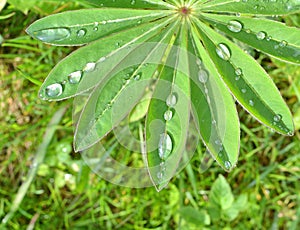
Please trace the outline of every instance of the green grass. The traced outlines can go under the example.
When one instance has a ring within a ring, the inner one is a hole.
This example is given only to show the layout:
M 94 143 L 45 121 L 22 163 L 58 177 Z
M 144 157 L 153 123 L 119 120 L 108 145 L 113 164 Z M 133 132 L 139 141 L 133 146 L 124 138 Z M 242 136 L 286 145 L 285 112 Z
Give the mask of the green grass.
M 270 74 L 293 112 L 297 130 L 294 137 L 281 136 L 260 125 L 243 110 L 239 108 L 242 129 L 240 157 L 237 167 L 230 173 L 225 173 L 215 162 L 207 171 L 200 173 L 200 157 L 204 148 L 200 145 L 189 166 L 173 179 L 168 187 L 158 194 L 154 188 L 136 189 L 122 187 L 109 183 L 92 173 L 77 154 L 72 151 L 71 146 L 73 140 L 72 113 L 72 100 L 55 103 L 41 101 L 37 96 L 39 85 L 57 62 L 70 52 L 69 48 L 47 46 L 31 39 L 24 33 L 24 29 L 37 18 L 49 13 L 45 3 L 40 9 L 38 5 L 26 15 L 9 4 L 0 13 L 0 34 L 4 39 L 0 51 L 0 186 L 0 221 L 15 204 L 14 199 L 21 185 L 29 181 L 28 174 L 35 158 L 41 157 L 38 148 L 50 136 L 44 136 L 50 121 L 56 112 L 63 107 L 68 109 L 55 128 L 55 133 L 46 147 L 46 155 L 25 195 L 18 209 L 6 225 L 0 225 L 0 229 L 193 229 L 193 225 L 183 219 L 179 212 L 182 207 L 191 206 L 198 210 L 209 210 L 209 193 L 213 183 L 220 173 L 226 177 L 235 197 L 245 193 L 248 197 L 247 211 L 242 212 L 232 221 L 212 221 L 206 229 L 243 229 L 299 229 L 300 223 L 297 219 L 300 215 L 300 135 L 299 131 L 300 109 L 300 68 L 271 59 L 263 55 L 256 56 Z M 300 15 L 283 18 L 291 25 L 300 26 Z M 75 4 L 65 3 L 57 3 L 61 11 L 79 6 Z M 132 156 L 124 154 L 124 162 L 132 162 Z M 10 15 L 7 19 L 4 15 Z

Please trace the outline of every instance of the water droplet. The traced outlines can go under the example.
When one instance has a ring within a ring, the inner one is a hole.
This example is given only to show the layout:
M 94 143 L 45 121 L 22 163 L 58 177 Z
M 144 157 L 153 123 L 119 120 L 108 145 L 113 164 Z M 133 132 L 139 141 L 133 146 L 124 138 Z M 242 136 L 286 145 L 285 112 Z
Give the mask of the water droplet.
M 52 84 L 46 87 L 46 95 L 50 97 L 57 97 L 61 95 L 63 91 L 63 89 L 62 85 L 58 83 L 53 83 L 55 84 Z
M 70 82 L 72 84 L 76 84 L 80 82 L 82 75 L 82 71 L 77 71 L 72 73 L 68 76 L 69 83 Z
M 267 34 L 265 32 L 261 31 L 257 33 L 256 36 L 258 40 L 262 40 L 266 38 Z
M 246 93 L 248 91 L 244 88 L 242 88 L 241 91 L 242 93 Z
M 294 132 L 292 131 L 290 131 L 286 134 L 289 136 L 293 136 L 294 134 Z
M 37 31 L 34 32 L 35 37 L 40 40 L 44 42 L 50 42 L 59 41 L 65 39 L 67 39 L 70 35 L 70 30 L 67 28 L 52 28 L 48 29 L 45 29 Z
M 160 135 L 160 137 L 158 149 L 159 156 L 162 160 L 166 160 L 169 155 L 171 154 L 173 146 L 172 141 L 170 137 L 167 133 L 164 133 Z
M 142 73 L 139 73 L 134 76 L 134 80 L 138 81 L 139 80 L 141 79 L 142 75 Z
M 163 173 L 162 172 L 158 172 L 157 175 L 157 177 L 160 181 L 163 177 Z
M 196 59 L 196 64 L 199 66 L 201 66 L 202 62 L 203 61 L 199 58 Z
M 84 72 L 91 72 L 95 70 L 96 64 L 97 63 L 90 62 L 92 63 L 87 63 L 85 67 L 83 69 Z
M 166 104 L 170 107 L 174 107 L 177 103 L 177 97 L 176 93 L 171 93 L 168 97 L 166 101 Z
M 101 57 L 98 62 L 104 62 L 106 59 L 106 57 Z
M 272 36 L 269 36 L 265 39 L 268 41 L 270 41 L 272 38 Z
M 249 104 L 250 106 L 254 106 L 254 101 L 253 100 L 249 100 Z
M 222 145 L 222 144 L 221 140 L 217 139 L 216 141 L 215 139 L 215 144 L 218 145 Z
M 165 162 L 163 160 L 160 164 L 161 171 L 165 171 L 166 169 Z
M 232 166 L 230 161 L 229 161 L 225 161 L 224 164 L 225 167 L 228 171 Z
M 274 121 L 277 122 L 281 121 L 282 120 L 282 116 L 280 114 L 276 114 L 273 118 Z
M 283 42 L 282 40 L 279 44 L 280 47 L 284 47 L 287 46 L 288 43 L 287 42 L 283 40 Z
M 237 33 L 241 31 L 243 27 L 243 26 L 239 21 L 235 20 L 232 20 L 227 24 L 227 28 L 231 31 Z
M 167 110 L 164 114 L 164 118 L 166 121 L 170 121 L 171 120 L 173 116 L 173 112 L 171 110 Z
M 242 69 L 238 68 L 235 70 L 235 74 L 238 76 L 242 75 Z
M 222 59 L 226 61 L 228 61 L 230 59 L 231 55 L 230 48 L 229 50 L 228 46 L 222 43 L 221 43 L 217 45 L 216 50 L 217 55 Z
M 201 83 L 206 83 L 209 77 L 209 75 L 207 71 L 203 69 L 199 70 L 198 74 L 198 78 Z
M 81 30 L 77 31 L 77 35 L 78 37 L 82 37 L 86 35 L 86 29 L 79 29 Z

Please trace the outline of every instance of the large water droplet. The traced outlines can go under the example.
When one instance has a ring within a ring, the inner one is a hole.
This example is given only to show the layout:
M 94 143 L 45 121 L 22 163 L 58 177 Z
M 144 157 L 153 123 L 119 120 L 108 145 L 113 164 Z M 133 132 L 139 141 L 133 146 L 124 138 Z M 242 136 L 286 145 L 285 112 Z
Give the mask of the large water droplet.
M 45 29 L 37 31 L 34 32 L 35 37 L 40 40 L 44 42 L 50 42 L 59 41 L 68 38 L 70 35 L 70 30 L 67 28 L 48 28 L 50 29 Z
M 169 155 L 171 154 L 173 146 L 172 141 L 170 137 L 167 133 L 164 133 L 160 135 L 160 137 L 158 149 L 159 156 L 162 160 L 166 160 Z
M 177 94 L 173 93 L 171 93 L 168 97 L 166 101 L 166 104 L 170 107 L 174 107 L 176 105 L 177 101 Z
M 222 59 L 226 61 L 228 61 L 231 57 L 231 52 L 227 45 L 223 43 L 221 43 L 217 45 L 216 50 L 217 55 Z
M 261 31 L 257 33 L 256 36 L 258 40 L 262 40 L 266 38 L 267 34 L 265 32 Z
M 209 77 L 209 75 L 207 71 L 203 69 L 199 70 L 198 74 L 198 78 L 201 83 L 206 83 Z
M 225 161 L 224 164 L 225 167 L 228 171 L 232 166 L 230 161 L 229 161 Z
M 85 72 L 91 72 L 95 70 L 96 64 L 97 63 L 90 62 L 92 63 L 87 63 L 83 70 Z
M 63 91 L 63 89 L 62 85 L 58 83 L 53 83 L 55 84 L 52 84 L 46 87 L 46 95 L 50 97 L 57 97 L 61 95 Z
M 170 121 L 171 120 L 173 116 L 173 112 L 171 110 L 167 110 L 164 114 L 164 118 L 166 121 Z
M 80 82 L 82 75 L 82 71 L 77 71 L 72 73 L 68 76 L 69 83 L 70 82 L 72 84 L 76 84 Z
M 232 20 L 227 24 L 227 28 L 231 31 L 237 33 L 241 31 L 243 27 L 243 26 L 239 21 L 235 20 Z

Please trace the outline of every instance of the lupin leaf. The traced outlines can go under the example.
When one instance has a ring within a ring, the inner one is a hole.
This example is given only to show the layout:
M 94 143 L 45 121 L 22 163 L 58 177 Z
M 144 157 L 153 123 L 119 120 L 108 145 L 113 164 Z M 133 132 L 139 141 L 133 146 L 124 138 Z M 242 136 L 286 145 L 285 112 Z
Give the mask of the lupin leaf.
M 200 5 L 203 12 L 233 13 L 240 14 L 263 15 L 281 15 L 295 13 L 300 11 L 300 0 L 272 0 L 268 1 L 260 0 L 261 1 L 255 0 L 213 0 L 211 1 L 199 1 L 199 7 Z
M 233 16 L 218 15 L 202 14 L 200 19 L 207 21 L 213 25 L 218 29 L 224 32 L 230 36 L 239 40 L 257 49 L 273 56 L 279 59 L 290 62 L 300 64 L 300 30 L 292 27 L 288 27 L 284 24 L 279 22 L 258 18 L 251 18 L 241 17 L 237 18 Z
M 153 183 L 158 191 L 164 188 L 175 174 L 185 149 L 187 138 L 187 134 L 188 130 L 190 109 L 189 104 L 190 93 L 188 69 L 188 62 L 186 46 L 187 46 L 186 28 L 182 28 L 179 32 L 174 42 L 162 71 L 157 82 L 149 107 L 146 122 L 146 134 L 147 166 Z
M 118 62 L 120 58 L 125 58 L 129 51 L 125 48 L 136 42 L 145 42 L 152 37 L 157 35 L 169 22 L 168 20 L 164 20 L 146 24 L 109 36 L 98 40 L 77 50 L 57 64 L 52 70 L 44 82 L 39 93 L 40 97 L 44 99 L 55 100 L 61 100 L 78 95 L 94 87 L 98 83 L 102 81 L 105 76 L 105 73 L 110 72 Z M 60 84 L 63 88 L 62 92 L 54 96 L 47 93 L 50 85 Z M 82 80 L 78 77 L 78 83 L 74 82 L 71 84 L 68 78 L 77 73 L 82 75 Z M 87 63 L 96 63 L 95 71 L 90 72 L 84 71 Z M 140 31 L 144 31 L 142 35 Z
M 49 16 L 36 21 L 27 28 L 26 32 L 35 38 L 42 41 L 42 42 L 54 45 L 67 45 L 74 46 L 86 44 L 108 35 L 122 31 L 156 19 L 162 18 L 168 16 L 168 11 L 156 10 L 143 10 L 121 9 L 114 9 L 105 8 L 101 9 L 90 9 L 74 11 L 70 11 L 52 15 Z
M 143 96 L 145 88 L 149 85 L 149 81 L 156 71 L 158 64 L 163 57 L 164 53 L 161 44 L 169 41 L 172 34 L 168 32 L 173 30 L 173 23 L 166 32 L 156 36 L 152 39 L 148 39 L 148 43 L 138 44 L 132 47 L 127 57 L 122 59 L 120 63 L 114 66 L 115 71 L 110 73 L 104 81 L 97 85 L 88 99 L 79 119 L 75 134 L 75 151 L 81 151 L 87 149 L 106 135 L 131 111 L 141 98 Z M 148 64 L 148 62 L 153 63 L 155 64 Z M 145 51 L 141 53 L 141 49 Z
M 76 127 L 75 134 L 75 151 L 85 151 L 104 137 L 126 117 L 144 95 L 153 92 L 146 117 L 145 138 L 140 134 L 142 140 L 147 139 L 140 145 L 146 148 L 145 159 L 151 179 L 158 191 L 165 187 L 174 175 L 194 152 L 189 149 L 191 139 L 196 140 L 200 138 L 189 138 L 189 127 L 195 126 L 210 153 L 226 171 L 230 171 L 237 163 L 239 144 L 239 121 L 230 92 L 247 111 L 264 124 L 282 134 L 293 135 L 294 128 L 291 115 L 278 90 L 266 72 L 254 59 L 233 43 L 236 39 L 284 61 L 300 64 L 299 39 L 300 31 L 296 28 L 289 28 L 281 23 L 252 16 L 273 16 L 294 13 L 300 10 L 300 0 L 272 0 L 268 1 L 250 0 L 189 0 L 81 0 L 89 5 L 97 6 L 98 9 L 79 10 L 52 15 L 34 22 L 26 31 L 33 37 L 51 45 L 85 45 L 61 61 L 50 73 L 40 90 L 40 97 L 49 100 L 59 100 L 76 96 L 74 114 Z
M 158 8 L 161 9 L 167 9 L 167 6 L 171 6 L 170 5 L 163 1 L 157 0 L 114 0 L 100 0 L 102 1 L 96 0 L 83 0 L 95 6 L 100 7 L 108 7 L 127 8 L 135 8 L 154 9 Z
M 283 100 L 279 92 L 273 82 L 262 67 L 250 56 L 233 43 L 213 30 L 209 27 L 196 19 L 199 33 L 210 57 L 214 61 L 215 65 L 227 86 L 242 106 L 254 116 L 258 120 L 267 126 L 282 134 L 288 135 L 292 135 L 294 131 L 293 123 L 291 114 L 287 106 Z
M 197 122 L 197 127 L 203 141 L 211 154 L 221 166 L 223 168 L 227 171 L 231 170 L 236 164 L 238 159 L 240 134 L 239 120 L 237 114 L 235 104 L 230 94 L 221 79 L 220 75 L 216 69 L 207 52 L 199 40 L 192 38 L 199 37 L 196 30 L 192 30 L 190 36 L 190 51 L 193 55 L 189 65 L 190 69 L 190 75 L 192 79 L 191 84 L 191 93 L 192 113 Z

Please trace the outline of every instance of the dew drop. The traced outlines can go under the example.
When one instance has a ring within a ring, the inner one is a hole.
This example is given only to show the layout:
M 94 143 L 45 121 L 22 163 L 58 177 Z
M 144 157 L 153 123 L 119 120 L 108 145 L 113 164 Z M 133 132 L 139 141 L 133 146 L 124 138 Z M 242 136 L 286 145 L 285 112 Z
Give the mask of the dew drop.
M 46 95 L 50 97 L 57 97 L 61 95 L 63 91 L 63 89 L 62 85 L 58 83 L 53 83 L 55 84 L 52 84 L 46 87 Z
M 207 71 L 203 69 L 199 70 L 198 74 L 198 78 L 201 83 L 206 83 L 209 77 L 209 75 Z
M 242 69 L 238 68 L 235 70 L 235 74 L 238 76 L 242 75 Z
M 283 42 L 282 40 L 279 44 L 280 47 L 286 47 L 288 43 L 287 42 L 283 40 Z
M 35 37 L 40 40 L 44 42 L 50 42 L 59 41 L 68 38 L 70 35 L 70 30 L 67 28 L 48 28 L 50 29 L 45 29 L 37 31 L 34 32 Z
M 166 166 L 164 161 L 163 160 L 160 164 L 160 167 L 162 171 L 165 171 L 166 170 Z
M 273 118 L 274 122 L 278 122 L 282 120 L 282 116 L 280 114 L 276 114 Z
M 216 50 L 217 55 L 222 59 L 226 61 L 228 61 L 231 57 L 231 53 L 228 47 L 228 46 L 223 43 L 221 43 L 217 45 Z
M 225 167 L 228 171 L 232 166 L 230 161 L 229 161 L 225 161 L 224 164 Z
M 160 135 L 159 143 L 158 148 L 159 157 L 163 160 L 166 160 L 169 155 L 171 154 L 173 146 L 172 141 L 170 137 L 167 133 L 164 133 Z
M 266 36 L 267 36 L 265 32 L 261 31 L 257 33 L 256 36 L 258 40 L 262 40 L 266 38 Z
M 254 101 L 253 100 L 249 100 L 249 104 L 250 106 L 254 106 Z
M 77 35 L 78 37 L 82 37 L 86 35 L 86 29 L 79 29 L 81 30 L 77 31 Z
M 246 93 L 248 91 L 244 88 L 242 88 L 241 91 L 242 93 Z
M 90 62 L 92 63 L 87 63 L 85 67 L 83 69 L 84 72 L 91 72 L 95 70 L 96 64 L 97 63 Z
M 163 173 L 162 172 L 158 172 L 157 175 L 157 177 L 160 181 L 163 177 Z
M 231 31 L 237 33 L 241 31 L 243 27 L 243 26 L 239 21 L 235 20 L 232 20 L 227 24 L 227 28 Z
M 175 93 L 171 93 L 168 97 L 166 101 L 167 106 L 172 107 L 174 107 L 177 103 L 177 95 Z
M 171 110 L 167 110 L 164 114 L 164 118 L 166 121 L 170 121 L 171 120 L 173 116 L 173 112 Z
M 82 71 L 77 71 L 72 73 L 68 76 L 69 83 L 70 82 L 72 84 L 76 84 L 80 82 L 82 75 Z
M 137 81 L 141 79 L 142 75 L 143 74 L 139 73 L 134 76 L 134 80 Z

